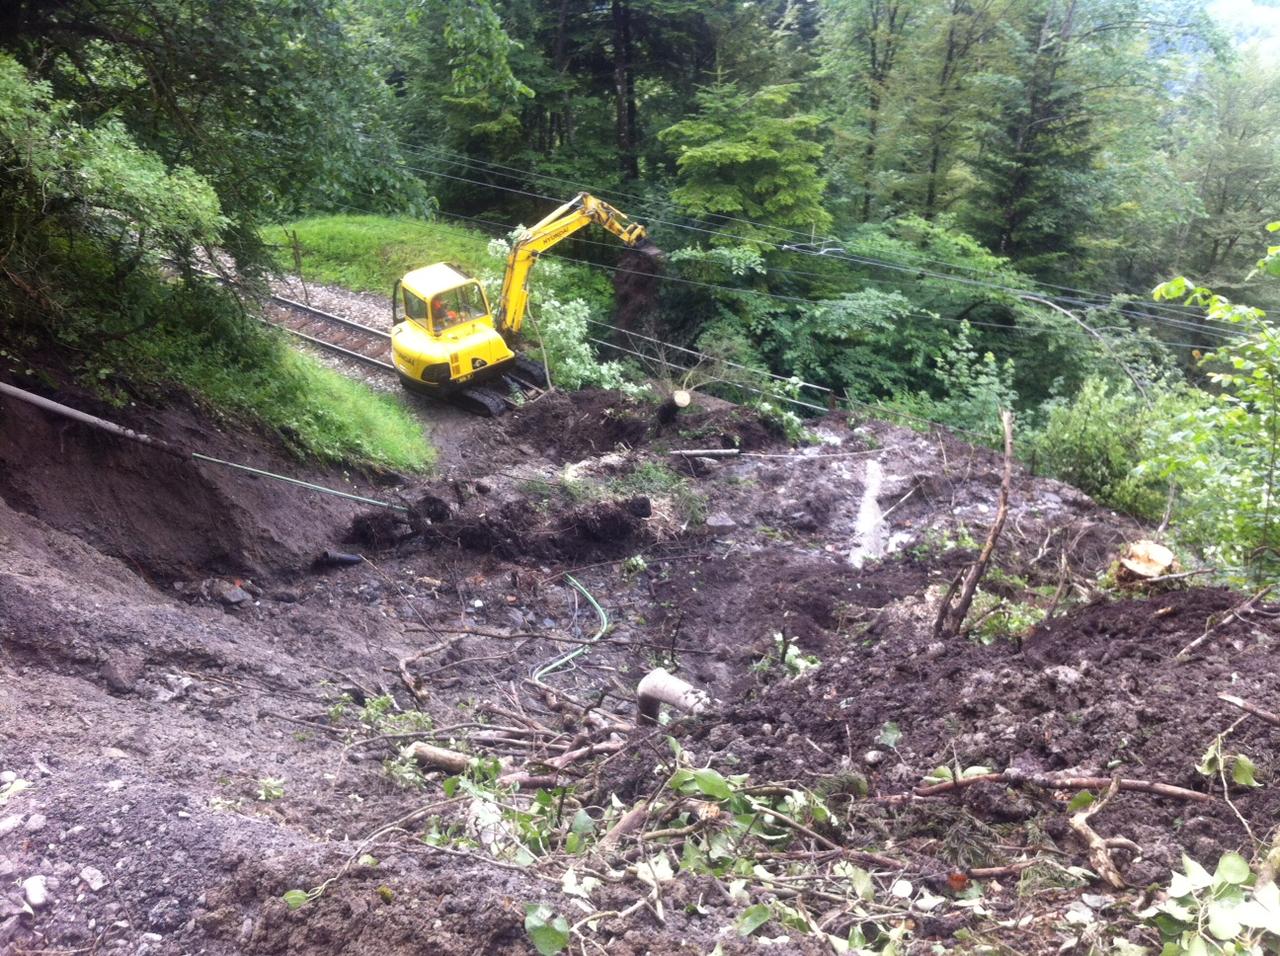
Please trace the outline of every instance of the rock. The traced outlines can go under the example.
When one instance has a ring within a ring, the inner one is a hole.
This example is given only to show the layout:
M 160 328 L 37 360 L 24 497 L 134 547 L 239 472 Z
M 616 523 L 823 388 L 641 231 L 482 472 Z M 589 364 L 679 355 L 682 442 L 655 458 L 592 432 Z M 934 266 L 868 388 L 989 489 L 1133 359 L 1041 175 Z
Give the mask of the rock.
M 0 921 L 0 944 L 4 944 L 15 938 L 20 927 L 20 916 L 14 915 Z
M 7 770 L 0 773 L 0 784 L 10 784 L 15 782 L 18 778 L 18 775 L 15 771 Z
M 148 912 L 148 923 L 153 930 L 170 931 L 178 928 L 184 921 L 181 905 L 176 898 L 165 898 L 156 903 Z
M 24 897 L 29 906 L 35 909 L 45 906 L 49 901 L 49 897 L 46 877 L 38 874 L 23 881 L 22 886 Z
M 47 823 L 47 819 L 45 815 L 37 813 L 31 815 L 28 819 L 25 825 L 25 831 L 33 833 L 43 830 Z
M 708 529 L 714 531 L 728 531 L 737 527 L 737 522 L 725 512 L 716 512 L 707 517 L 705 524 Z
M 20 814 L 12 814 L 0 819 L 0 838 L 17 829 L 22 825 L 24 817 Z
M 107 885 L 108 881 L 101 871 L 91 866 L 86 866 L 80 870 L 79 876 L 92 891 L 97 892 Z
M 1072 687 L 1081 680 L 1081 672 L 1067 665 L 1057 665 L 1046 669 L 1044 673 L 1052 680 L 1057 687 L 1062 688 Z
M 886 754 L 882 751 L 873 749 L 868 751 L 864 754 L 863 761 L 869 766 L 876 766 L 884 761 Z
M 142 675 L 142 662 L 136 659 L 123 656 L 112 656 L 102 665 L 101 676 L 110 691 L 115 694 L 122 695 L 135 693 L 137 683 Z
M 218 581 L 213 588 L 213 593 L 223 604 L 233 607 L 237 607 L 251 602 L 253 598 L 251 594 L 239 585 L 229 582 Z
M 104 757 L 111 760 L 116 760 L 127 759 L 128 756 L 126 752 L 116 747 L 105 747 L 102 752 Z

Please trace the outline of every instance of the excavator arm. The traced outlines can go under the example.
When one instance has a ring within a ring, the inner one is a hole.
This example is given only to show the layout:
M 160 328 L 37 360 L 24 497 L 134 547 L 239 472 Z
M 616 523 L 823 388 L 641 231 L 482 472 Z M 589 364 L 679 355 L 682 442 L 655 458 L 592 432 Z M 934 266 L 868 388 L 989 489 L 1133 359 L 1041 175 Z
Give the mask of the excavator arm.
M 646 241 L 646 230 L 610 205 L 584 192 L 560 207 L 523 233 L 515 242 L 508 258 L 496 318 L 497 330 L 505 337 L 519 332 L 527 309 L 529 296 L 527 284 L 531 269 L 540 254 L 591 223 L 596 223 L 611 232 L 629 246 L 636 246 Z

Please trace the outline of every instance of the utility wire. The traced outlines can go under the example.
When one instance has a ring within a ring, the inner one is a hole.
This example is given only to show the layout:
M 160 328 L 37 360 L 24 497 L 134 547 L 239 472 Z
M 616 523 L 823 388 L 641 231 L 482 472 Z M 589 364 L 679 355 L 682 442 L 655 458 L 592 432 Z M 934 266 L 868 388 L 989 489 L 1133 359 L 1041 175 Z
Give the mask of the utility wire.
M 486 169 L 500 170 L 497 175 L 520 182 L 532 178 L 565 184 L 580 192 L 585 188 L 583 184 L 562 178 L 477 159 L 439 147 L 421 147 L 398 140 L 399 146 L 417 154 L 432 156 L 448 164 L 482 172 Z M 796 246 L 813 243 L 814 237 L 798 230 L 725 215 L 725 220 L 803 238 L 808 242 L 791 245 L 768 243 L 781 251 L 837 259 L 846 258 L 827 250 L 820 251 L 801 249 Z M 1090 298 L 1052 297 L 1088 307 L 1108 307 L 1113 295 L 1037 280 L 1031 280 L 1042 289 L 1058 289 Z M 902 251 L 901 256 L 909 260 L 933 263 L 978 274 L 993 275 L 992 271 L 965 264 Z M 650 221 L 692 231 L 744 239 L 723 229 L 704 228 L 715 224 L 694 220 L 699 226 L 649 216 Z M 1014 294 L 1024 293 L 1028 291 L 1009 286 L 932 272 L 932 277 L 952 279 L 973 285 L 985 286 Z M 862 256 L 855 260 L 865 264 L 907 271 L 921 271 L 920 266 L 910 266 L 871 257 Z M 652 200 L 615 190 L 602 190 L 600 194 L 620 196 L 648 208 L 654 208 Z M 1184 316 L 1190 314 L 1184 309 L 1174 305 L 1153 302 L 1143 304 L 1149 309 Z M 1133 313 L 1118 309 L 1122 314 L 1151 319 L 1150 313 Z M 454 179 L 447 174 L 405 166 L 428 175 L 441 175 Z M 509 188 L 464 179 L 461 181 L 504 189 Z M 557 202 L 553 197 L 525 192 L 524 194 Z

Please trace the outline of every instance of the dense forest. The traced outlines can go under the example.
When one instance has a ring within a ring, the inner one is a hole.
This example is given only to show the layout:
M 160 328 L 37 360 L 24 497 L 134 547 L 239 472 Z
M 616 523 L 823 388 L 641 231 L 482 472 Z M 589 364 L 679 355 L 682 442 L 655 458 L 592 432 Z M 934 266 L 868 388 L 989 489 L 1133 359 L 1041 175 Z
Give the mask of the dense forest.
M 200 250 L 223 249 L 247 276 L 272 267 L 265 226 L 322 213 L 370 213 L 458 224 L 499 240 L 579 191 L 591 191 L 645 224 L 666 254 L 662 274 L 646 280 L 597 234 L 564 244 L 544 267 L 548 285 L 536 299 L 546 347 L 578 362 L 569 382 L 634 385 L 655 372 L 742 389 L 744 369 L 785 393 L 764 403 L 793 428 L 809 406 L 841 405 L 956 427 L 983 441 L 997 434 L 997 407 L 1019 410 L 1022 453 L 1036 466 L 1129 511 L 1155 518 L 1177 503 L 1188 543 L 1239 573 L 1274 564 L 1271 495 L 1277 465 L 1276 344 L 1262 311 L 1278 297 L 1256 274 L 1280 203 L 1280 70 L 1265 43 L 1215 19 L 1208 4 L 1155 0 L 491 0 L 158 0 L 143 4 L 102 0 L 18 1 L 0 14 L 0 220 L 5 236 L 0 291 L 12 354 L 58 341 L 84 374 L 108 380 L 124 357 L 213 351 L 247 363 L 238 306 L 190 268 Z M 612 321 L 683 352 L 585 354 L 588 324 Z M 652 284 L 656 297 L 615 316 L 609 278 L 621 292 Z M 156 278 L 161 256 L 177 262 L 178 281 Z

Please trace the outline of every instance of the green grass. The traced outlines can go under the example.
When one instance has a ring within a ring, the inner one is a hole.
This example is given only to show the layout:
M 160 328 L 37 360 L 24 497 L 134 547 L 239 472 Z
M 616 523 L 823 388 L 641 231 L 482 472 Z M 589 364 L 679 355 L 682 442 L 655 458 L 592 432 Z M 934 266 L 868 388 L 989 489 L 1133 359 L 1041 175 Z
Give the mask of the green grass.
M 500 277 L 504 263 L 487 252 L 490 236 L 476 230 L 443 223 L 369 215 L 328 215 L 263 228 L 261 236 L 272 248 L 278 267 L 287 272 L 296 272 L 292 245 L 287 233 L 296 233 L 302 255 L 303 278 L 309 281 L 390 295 L 394 282 L 413 269 L 441 261 L 454 263 L 469 275 Z M 552 260 L 535 269 L 532 281 L 564 302 L 577 297 L 600 309 L 608 310 L 612 302 L 612 288 L 606 271 Z M 496 281 L 487 287 L 492 302 L 498 291 Z
M 264 240 L 271 245 L 279 268 L 293 273 L 294 259 L 291 244 L 285 232 L 296 232 L 302 251 L 304 279 L 356 290 L 389 294 L 395 281 L 414 268 L 441 261 L 456 263 L 470 274 L 496 270 L 501 264 L 487 253 L 488 237 L 476 231 L 446 224 L 368 215 L 335 215 L 309 218 L 261 230 Z
M 175 382 L 221 411 L 258 421 L 277 434 L 299 456 L 412 471 L 426 470 L 433 463 L 436 452 L 399 396 L 383 395 L 320 365 L 315 360 L 290 348 L 280 333 L 218 310 L 213 302 L 206 302 L 211 320 L 207 327 L 192 331 L 191 326 L 164 324 L 132 339 L 127 364 L 158 390 Z

